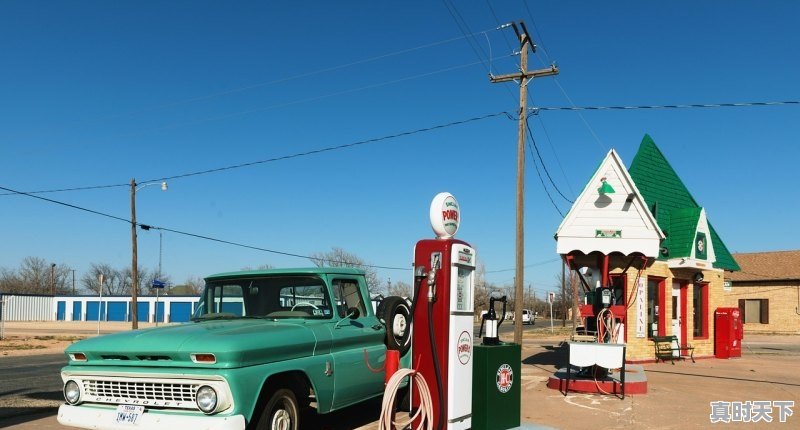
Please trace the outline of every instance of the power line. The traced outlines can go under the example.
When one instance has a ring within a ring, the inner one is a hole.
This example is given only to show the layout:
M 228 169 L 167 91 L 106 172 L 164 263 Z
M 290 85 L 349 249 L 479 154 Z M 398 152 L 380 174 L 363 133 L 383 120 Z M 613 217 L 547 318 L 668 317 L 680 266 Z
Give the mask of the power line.
M 558 154 L 553 145 L 552 140 L 546 127 L 541 115 L 537 115 L 537 119 L 538 119 L 545 136 L 558 165 L 568 189 L 569 189 L 571 195 L 576 195 L 570 184 L 569 180 L 565 171 L 563 165 L 560 161 Z
M 230 170 L 279 161 L 328 152 L 388 140 L 465 124 L 505 115 L 510 119 L 515 119 L 508 113 L 504 111 L 451 122 L 375 138 L 358 141 L 346 144 L 328 147 L 267 159 L 210 169 L 169 176 L 157 179 L 153 179 L 141 181 L 143 183 L 170 180 Z M 65 191 L 86 190 L 118 187 L 129 186 L 129 184 L 111 184 L 109 185 L 103 185 L 33 191 L 21 192 L 10 192 L 0 194 L 2 196 L 21 194 L 27 195 L 49 193 Z
M 544 45 L 543 39 L 539 31 L 532 13 L 526 1 L 527 0 L 522 0 L 523 5 L 524 5 L 529 17 L 530 17 L 531 23 L 536 34 L 539 45 L 544 53 L 548 60 L 552 63 L 552 62 Z
M 491 71 L 485 60 L 486 54 L 481 46 L 472 40 L 467 36 L 474 34 L 469 29 L 469 27 L 453 3 L 449 0 L 442 0 L 449 13 L 454 20 L 470 46 L 476 55 L 483 64 L 489 74 L 491 74 Z M 481 53 L 477 52 L 480 48 Z M 477 48 L 474 46 L 477 45 Z
M 471 34 L 466 34 L 421 45 L 350 62 L 321 69 L 281 78 L 265 82 L 261 82 L 207 94 L 145 107 L 131 111 L 108 115 L 100 118 L 90 119 L 79 121 L 84 123 L 101 121 L 140 114 L 146 112 L 163 109 L 199 101 L 207 100 L 250 90 L 291 81 L 310 77 L 376 61 L 446 44 L 484 33 L 489 30 L 484 31 Z
M 534 158 L 533 152 L 530 148 L 530 144 L 528 142 L 528 146 L 534 166 L 543 188 L 549 199 L 551 203 L 556 210 L 561 216 L 563 219 L 564 215 L 563 214 L 554 201 L 552 196 L 548 190 L 544 182 L 535 157 Z
M 457 121 L 390 135 L 345 144 L 323 148 L 277 157 L 234 165 L 188 173 L 144 181 L 145 182 L 153 182 L 170 180 L 206 174 L 252 166 L 262 164 L 296 158 L 349 148 L 357 146 L 380 142 L 382 141 L 450 127 L 469 123 L 505 115 L 509 118 L 513 117 L 508 113 L 504 111 Z
M 536 153 L 549 180 L 553 187 L 559 194 L 563 198 L 568 202 L 572 204 L 574 202 L 565 196 L 560 190 L 557 186 L 549 173 L 532 133 L 529 122 L 529 118 L 526 118 L 527 132 L 531 142 L 532 142 L 535 149 Z M 533 152 L 531 155 L 533 156 Z
M 403 82 L 450 72 L 484 63 L 481 61 L 458 65 L 410 76 L 375 83 L 363 86 L 311 97 L 283 102 L 257 108 L 238 111 L 183 122 L 169 123 L 153 128 L 139 130 L 127 133 L 120 133 L 104 136 L 105 141 L 111 138 L 129 138 L 150 133 L 203 124 L 211 122 L 220 121 L 300 104 L 308 103 L 330 98 L 378 88 Z M 70 146 L 77 148 L 95 145 L 97 142 L 80 142 Z M 501 59 L 512 55 L 507 55 L 491 59 Z
M 551 263 L 562 260 L 559 256 L 558 258 L 551 259 L 539 262 L 538 262 L 523 266 L 525 268 L 527 268 L 539 266 Z M 514 268 L 510 268 L 508 269 L 501 269 L 497 270 L 487 271 L 484 273 L 496 273 L 512 271 L 517 270 Z
M 34 195 L 30 192 L 24 192 L 15 190 L 0 186 L 0 190 L 3 190 L 9 193 L 3 195 L 21 195 L 67 207 L 86 212 L 109 218 L 125 222 L 131 224 L 130 220 L 90 209 L 67 203 L 39 196 Z
M 577 113 L 578 116 L 587 128 L 594 139 L 598 144 L 603 151 L 607 150 L 606 146 L 601 140 L 589 123 L 583 116 L 579 110 Z M 572 107 L 576 107 L 575 103 L 574 103 L 558 80 L 554 77 L 554 82 L 560 90 Z
M 730 103 L 696 104 L 658 105 L 622 106 L 553 106 L 533 107 L 528 109 L 535 114 L 539 111 L 576 111 L 599 110 L 623 110 L 662 109 L 710 108 L 729 107 L 777 106 L 790 105 L 800 105 L 800 101 L 789 100 L 791 101 L 748 102 Z
M 123 137 L 129 137 L 154 132 L 167 130 L 229 119 L 286 107 L 291 106 L 308 103 L 358 92 L 378 88 L 403 82 L 435 75 L 450 72 L 456 70 L 474 66 L 483 63 L 480 61 L 445 68 L 410 76 L 375 83 L 355 88 L 348 89 L 306 98 L 293 100 L 262 107 L 232 112 L 220 115 L 183 122 L 163 125 L 155 128 L 128 133 L 120 136 Z M 506 57 L 498 57 L 498 59 Z
M 113 188 L 124 187 L 129 187 L 129 184 L 111 184 L 107 185 L 87 186 L 47 190 L 29 191 L 25 193 L 30 194 L 37 194 L 50 193 L 72 191 L 79 191 L 99 189 Z M 14 195 L 22 192 L 10 192 L 8 193 L 0 193 L 0 196 Z
M 239 247 L 281 255 L 331 263 L 349 263 L 345 261 L 326 259 L 260 247 L 194 233 L 187 232 L 169 228 L 139 223 L 137 221 L 136 226 L 146 230 L 153 229 L 165 231 L 177 234 L 221 243 Z M 131 220 L 102 212 L 63 202 L 0 186 L 0 190 L 4 190 L 13 194 L 20 195 L 67 207 L 81 211 L 116 220 L 131 224 Z M 393 270 L 411 270 L 410 268 L 364 264 L 360 264 L 359 266 L 382 269 Z
M 494 19 L 498 26 L 498 27 L 502 26 L 502 24 L 499 19 L 492 5 L 490 0 L 486 0 L 486 3 Z M 501 32 L 503 39 L 504 40 L 509 51 L 513 52 L 513 49 L 506 35 L 506 32 Z

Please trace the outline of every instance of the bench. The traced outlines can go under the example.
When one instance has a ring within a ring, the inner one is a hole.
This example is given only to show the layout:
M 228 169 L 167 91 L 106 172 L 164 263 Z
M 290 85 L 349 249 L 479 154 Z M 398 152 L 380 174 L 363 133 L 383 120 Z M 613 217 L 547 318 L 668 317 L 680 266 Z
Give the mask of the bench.
M 689 356 L 693 363 L 695 363 L 693 356 L 694 347 L 687 343 L 681 347 L 678 342 L 677 336 L 673 335 L 671 336 L 655 336 L 651 338 L 654 343 L 656 362 L 660 360 L 665 362 L 668 358 L 674 366 L 674 359 L 685 359 L 684 351 L 688 352 Z M 673 355 L 676 350 L 678 355 Z

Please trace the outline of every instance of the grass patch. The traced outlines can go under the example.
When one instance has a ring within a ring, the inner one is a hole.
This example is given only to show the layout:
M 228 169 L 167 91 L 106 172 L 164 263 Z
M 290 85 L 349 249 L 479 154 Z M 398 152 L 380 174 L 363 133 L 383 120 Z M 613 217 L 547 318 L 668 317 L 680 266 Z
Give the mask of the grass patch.
M 0 351 L 23 350 L 45 349 L 47 347 L 42 345 L 20 344 L 15 344 L 11 343 L 9 344 L 0 344 Z
M 85 338 L 86 337 L 80 336 L 36 336 L 32 339 L 39 340 L 45 340 L 62 341 L 66 341 L 73 342 L 77 340 L 81 340 Z

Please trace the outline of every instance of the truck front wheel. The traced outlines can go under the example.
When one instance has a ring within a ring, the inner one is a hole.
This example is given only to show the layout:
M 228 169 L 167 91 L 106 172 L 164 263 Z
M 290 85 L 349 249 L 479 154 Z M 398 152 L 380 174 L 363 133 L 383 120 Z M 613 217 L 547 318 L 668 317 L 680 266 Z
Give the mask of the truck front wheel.
M 256 427 L 257 430 L 299 430 L 299 408 L 295 393 L 289 389 L 278 389 L 270 398 L 262 412 Z

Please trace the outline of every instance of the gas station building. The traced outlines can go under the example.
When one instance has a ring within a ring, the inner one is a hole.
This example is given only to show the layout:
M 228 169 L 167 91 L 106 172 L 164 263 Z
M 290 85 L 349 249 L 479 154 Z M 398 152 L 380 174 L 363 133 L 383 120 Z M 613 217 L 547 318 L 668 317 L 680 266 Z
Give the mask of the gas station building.
M 578 306 L 584 329 L 588 331 L 598 330 L 596 317 L 601 304 L 600 292 L 605 286 L 611 293 L 607 308 L 613 316 L 613 326 L 605 327 L 612 342 L 627 344 L 626 362 L 643 362 L 656 360 L 653 336 L 677 336 L 675 356 L 688 356 L 693 351 L 694 358 L 715 356 L 715 309 L 727 305 L 722 290 L 727 276 L 740 268 L 707 217 L 707 210 L 698 203 L 650 136 L 645 135 L 629 169 L 625 167 L 615 150 L 610 150 L 556 231 L 557 249 L 571 269 L 578 272 L 580 282 L 572 293 L 580 301 Z

